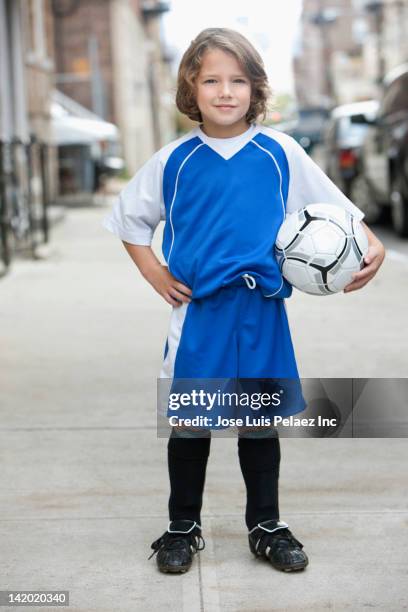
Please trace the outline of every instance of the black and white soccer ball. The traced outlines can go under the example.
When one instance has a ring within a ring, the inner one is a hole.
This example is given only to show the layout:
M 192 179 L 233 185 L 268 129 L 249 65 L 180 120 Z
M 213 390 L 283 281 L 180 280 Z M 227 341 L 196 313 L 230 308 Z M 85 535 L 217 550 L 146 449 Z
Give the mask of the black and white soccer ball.
M 331 204 L 313 203 L 287 216 L 279 230 L 275 246 L 277 259 L 283 276 L 291 284 L 301 291 L 315 295 L 329 295 L 342 291 L 352 280 L 352 275 L 364 266 L 364 259 L 368 249 L 368 240 L 360 221 L 344 208 Z

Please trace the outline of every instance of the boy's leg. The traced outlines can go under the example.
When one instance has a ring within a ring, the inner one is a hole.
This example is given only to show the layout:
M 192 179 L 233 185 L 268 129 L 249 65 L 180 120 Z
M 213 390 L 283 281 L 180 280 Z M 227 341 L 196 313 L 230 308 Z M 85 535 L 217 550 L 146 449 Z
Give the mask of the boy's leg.
M 170 521 L 188 519 L 196 522 L 201 526 L 201 516 L 202 498 L 204 489 L 206 470 L 210 449 L 211 438 L 209 430 L 207 437 L 203 437 L 203 430 L 199 431 L 197 436 L 194 430 L 182 429 L 174 427 L 172 431 L 168 443 L 168 466 L 170 482 L 170 496 L 168 505 Z
M 160 571 L 167 573 L 182 573 L 188 571 L 192 562 L 193 554 L 204 548 L 205 544 L 201 534 L 201 510 L 206 470 L 210 447 L 210 431 L 197 431 L 190 429 L 173 427 L 168 443 L 168 463 L 171 491 L 169 501 L 169 515 L 170 519 L 167 531 L 151 545 L 153 552 L 151 556 L 157 553 L 157 564 Z M 202 437 L 205 432 L 208 437 Z
M 249 530 L 260 522 L 271 519 L 279 520 L 279 511 L 278 488 L 280 460 L 280 446 L 279 439 L 275 430 L 266 428 L 262 429 L 251 428 L 252 431 L 238 435 L 238 451 L 241 470 L 245 482 L 247 493 L 247 500 L 245 520 Z
M 194 383 L 195 379 L 229 378 L 235 376 L 236 368 L 236 341 L 234 345 L 234 310 L 236 311 L 236 296 L 234 291 L 225 290 L 205 299 L 197 299 L 173 311 L 166 346 L 165 357 L 160 377 L 173 379 L 173 385 L 183 388 L 192 384 L 201 388 L 200 382 Z M 167 531 L 150 546 L 157 554 L 157 565 L 162 572 L 183 572 L 188 570 L 191 565 L 193 553 L 204 548 L 204 541 L 201 535 L 201 510 L 206 471 L 210 447 L 210 430 L 207 437 L 203 437 L 203 427 L 196 431 L 174 427 L 168 442 L 168 465 L 170 481 L 169 515 L 170 521 Z M 229 307 L 230 312 L 228 317 L 225 310 Z
M 280 459 L 280 445 L 276 430 L 271 426 L 243 433 L 238 442 L 240 464 L 247 488 L 247 502 L 246 519 L 250 551 L 257 556 L 267 558 L 275 568 L 286 571 L 301 570 L 307 566 L 308 560 L 302 549 L 303 545 L 293 536 L 286 523 L 279 520 L 278 490 Z M 243 378 L 268 380 L 281 379 L 296 379 L 298 375 L 296 363 L 283 301 L 264 298 L 256 289 L 248 295 L 247 309 L 241 313 L 243 317 L 239 342 L 239 376 Z M 305 403 L 299 388 L 295 385 L 295 391 L 278 409 L 277 414 L 295 413 L 304 409 Z M 273 408 L 268 416 L 273 418 L 274 414 Z M 292 391 L 292 385 L 288 384 L 288 391 Z
M 276 569 L 287 571 L 303 570 L 308 564 L 308 558 L 302 549 L 303 545 L 294 537 L 287 524 L 279 520 L 278 488 L 280 457 L 280 448 L 278 435 L 273 435 L 273 429 L 261 428 L 239 437 L 238 443 L 240 463 L 247 489 L 247 499 L 246 522 L 249 531 L 248 536 L 250 549 L 252 553 L 259 557 L 266 557 Z M 258 436 L 272 436 L 274 437 L 257 437 Z

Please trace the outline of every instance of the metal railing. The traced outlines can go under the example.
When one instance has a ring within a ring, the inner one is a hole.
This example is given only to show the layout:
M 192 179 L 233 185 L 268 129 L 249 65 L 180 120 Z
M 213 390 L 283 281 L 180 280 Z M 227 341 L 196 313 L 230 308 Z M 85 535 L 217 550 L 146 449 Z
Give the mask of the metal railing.
M 2 267 L 0 274 L 6 274 L 14 257 L 18 254 L 35 258 L 37 247 L 41 244 L 48 242 L 49 234 L 49 226 L 47 210 L 49 203 L 49 188 L 48 165 L 49 146 L 32 138 L 28 143 L 15 139 L 8 142 L 0 141 L 0 259 Z M 33 188 L 34 183 L 41 188 L 34 193 Z

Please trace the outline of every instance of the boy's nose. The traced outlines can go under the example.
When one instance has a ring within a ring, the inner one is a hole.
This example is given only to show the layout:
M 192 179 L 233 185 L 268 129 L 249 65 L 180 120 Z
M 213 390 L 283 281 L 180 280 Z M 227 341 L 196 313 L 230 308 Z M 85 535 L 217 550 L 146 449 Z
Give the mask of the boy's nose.
M 220 95 L 226 96 L 230 96 L 230 84 L 227 82 L 220 84 L 220 88 L 219 93 L 220 91 Z

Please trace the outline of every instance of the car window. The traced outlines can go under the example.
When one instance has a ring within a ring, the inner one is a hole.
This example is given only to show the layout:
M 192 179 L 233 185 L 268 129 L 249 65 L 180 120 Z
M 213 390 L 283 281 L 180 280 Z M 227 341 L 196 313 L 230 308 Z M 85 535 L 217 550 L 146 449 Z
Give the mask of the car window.
M 349 117 L 343 117 L 339 120 L 338 135 L 338 139 L 340 143 L 345 142 L 349 143 L 348 147 L 349 146 L 360 146 L 362 143 L 366 134 L 368 126 L 367 124 L 352 123 Z

